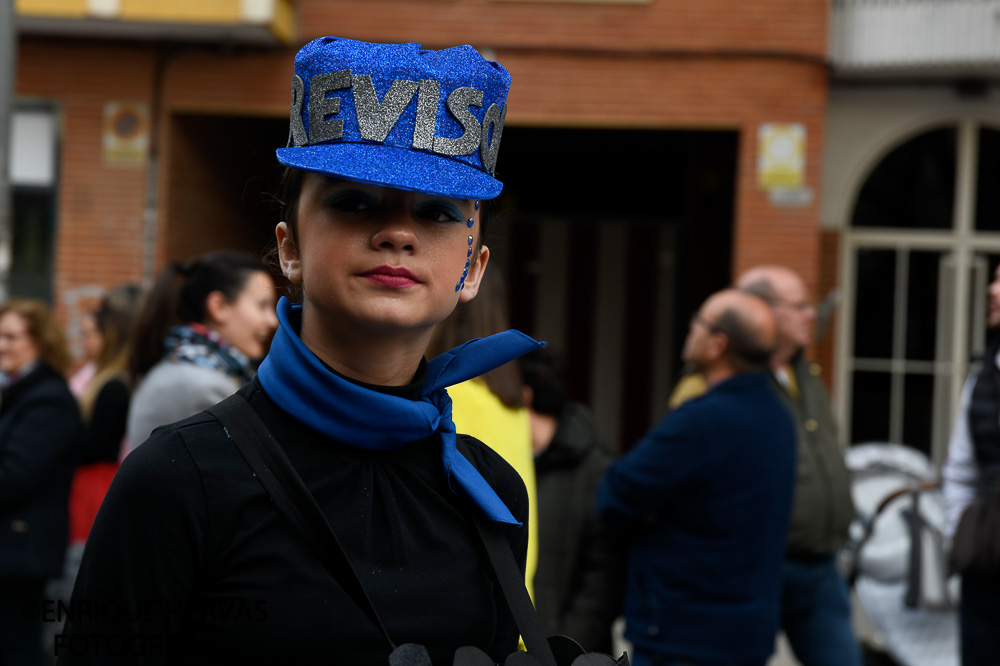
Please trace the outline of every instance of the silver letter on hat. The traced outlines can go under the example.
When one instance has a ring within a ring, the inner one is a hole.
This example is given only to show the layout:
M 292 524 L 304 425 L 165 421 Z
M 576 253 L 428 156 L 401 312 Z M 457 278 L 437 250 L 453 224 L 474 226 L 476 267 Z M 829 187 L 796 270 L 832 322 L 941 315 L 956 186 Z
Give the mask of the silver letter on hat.
M 507 111 L 506 103 L 502 110 L 496 104 L 492 104 L 486 111 L 482 124 L 480 154 L 484 169 L 492 175 L 494 174 L 499 148 Z
M 484 94 L 481 90 L 468 87 L 456 88 L 447 98 L 447 106 L 452 115 L 457 119 L 464 129 L 463 136 L 456 138 L 435 137 L 433 149 L 436 153 L 453 156 L 463 156 L 471 154 L 479 147 L 481 129 L 478 121 L 469 110 L 469 106 L 482 106 Z
M 291 104 L 289 130 L 289 135 L 286 147 L 303 146 L 308 143 L 308 139 L 302 119 L 302 111 L 304 100 L 305 89 L 304 82 L 298 75 L 293 75 L 291 82 Z
M 433 80 L 421 80 L 417 104 L 417 111 L 412 146 L 417 149 L 428 150 L 433 149 L 438 100 L 440 89 L 440 82 Z
M 406 108 L 420 84 L 414 81 L 395 79 L 380 103 L 371 78 L 367 75 L 352 75 L 352 82 L 356 114 L 362 139 L 378 142 L 383 142 Z
M 350 87 L 351 82 L 349 69 L 330 73 L 318 74 L 310 78 L 309 121 L 309 145 L 321 143 L 329 140 L 343 138 L 343 119 L 326 120 L 326 116 L 338 113 L 340 109 L 340 97 L 327 98 L 327 94 L 331 91 Z

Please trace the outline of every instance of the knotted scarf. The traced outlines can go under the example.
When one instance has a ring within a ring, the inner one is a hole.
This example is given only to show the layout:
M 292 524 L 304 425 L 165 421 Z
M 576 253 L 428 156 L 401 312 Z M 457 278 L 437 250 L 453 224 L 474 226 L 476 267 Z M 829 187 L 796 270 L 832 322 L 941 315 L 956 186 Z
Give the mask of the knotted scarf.
M 277 308 L 279 324 L 267 356 L 258 369 L 258 379 L 265 392 L 280 408 L 311 428 L 345 444 L 376 451 L 389 451 L 428 437 L 435 432 L 440 433 L 443 463 L 447 482 L 452 492 L 468 497 L 491 520 L 511 524 L 520 524 L 478 471 L 456 448 L 456 431 L 452 416 L 452 402 L 445 388 L 481 375 L 544 345 L 515 330 L 469 341 L 428 362 L 427 377 L 418 400 L 384 394 L 356 384 L 330 371 L 302 342 L 290 321 L 293 312 L 301 309 L 282 297 Z

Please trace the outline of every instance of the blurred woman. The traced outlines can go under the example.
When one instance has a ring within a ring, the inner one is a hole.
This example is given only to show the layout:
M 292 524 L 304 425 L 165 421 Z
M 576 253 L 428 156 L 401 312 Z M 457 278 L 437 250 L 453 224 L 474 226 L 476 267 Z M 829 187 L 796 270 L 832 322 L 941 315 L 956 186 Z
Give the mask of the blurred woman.
M 209 253 L 183 263 L 170 263 L 160 276 L 144 306 L 135 327 L 130 374 L 136 388 L 129 412 L 127 434 L 129 451 L 146 440 L 156 427 L 186 418 L 226 398 L 254 377 L 254 362 L 264 356 L 277 325 L 275 284 L 258 258 L 251 253 L 223 250 Z
M 75 474 L 70 507 L 71 545 L 85 540 L 112 477 L 117 469 L 126 429 L 131 391 L 127 368 L 130 354 L 129 337 L 136 315 L 142 304 L 143 290 L 137 285 L 130 284 L 117 287 L 106 295 L 92 317 L 95 328 L 94 336 L 103 341 L 96 355 L 96 373 L 80 400 L 82 415 L 86 425 L 80 467 Z
M 69 378 L 68 382 L 71 390 L 78 398 L 84 394 L 96 375 L 98 357 L 104 344 L 103 338 L 100 332 L 93 312 L 86 312 L 81 319 L 80 328 L 80 337 L 82 345 L 82 354 L 81 358 L 82 364 Z
M 25 615 L 24 608 L 40 608 L 47 580 L 61 574 L 66 548 L 68 530 L 67 505 L 72 475 L 78 459 L 82 427 L 78 406 L 64 376 L 72 361 L 63 333 L 47 306 L 39 301 L 13 300 L 0 307 L 0 370 L 6 375 L 0 398 L 0 663 L 30 666 L 44 663 L 41 615 Z

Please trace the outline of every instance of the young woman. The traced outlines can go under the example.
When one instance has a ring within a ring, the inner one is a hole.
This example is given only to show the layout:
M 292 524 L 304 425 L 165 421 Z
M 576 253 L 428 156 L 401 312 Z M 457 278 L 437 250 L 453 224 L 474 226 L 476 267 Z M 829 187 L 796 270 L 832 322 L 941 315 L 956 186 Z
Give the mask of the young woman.
M 82 429 L 78 405 L 64 378 L 72 360 L 62 330 L 47 306 L 39 301 L 11 300 L 0 307 L 0 371 L 5 375 L 0 394 L 0 664 L 44 665 L 41 614 L 25 613 L 24 608 L 41 608 L 46 581 L 61 575 L 68 534 L 67 504 L 72 475 L 78 459 Z
M 142 304 L 143 290 L 137 285 L 126 284 L 115 288 L 105 295 L 92 317 L 95 337 L 102 341 L 95 355 L 95 375 L 80 398 L 81 412 L 86 426 L 79 467 L 75 473 L 70 505 L 70 544 L 81 544 L 85 541 L 97 511 L 118 465 L 126 429 L 131 390 L 127 370 L 130 353 L 129 340 L 135 317 Z
M 145 304 L 134 331 L 130 376 L 135 389 L 128 417 L 127 442 L 129 451 L 145 441 L 156 427 L 191 416 L 230 395 L 253 378 L 253 361 L 263 357 L 277 324 L 274 312 L 276 294 L 274 282 L 257 257 L 251 253 L 223 250 L 208 253 L 187 262 L 170 264 L 164 269 Z
M 477 376 L 540 345 L 515 331 L 465 345 L 429 362 L 423 356 L 434 327 L 461 302 L 474 297 L 490 254 L 482 239 L 480 202 L 498 195 L 501 185 L 492 175 L 510 75 L 468 46 L 428 52 L 416 44 L 386 45 L 324 37 L 305 46 L 296 58 L 289 146 L 277 154 L 287 168 L 284 220 L 276 228 L 281 270 L 300 291 L 301 307 L 283 299 L 278 306 L 279 327 L 255 381 L 240 392 L 284 451 L 336 535 L 393 642 L 423 644 L 435 664 L 451 664 L 457 648 L 473 645 L 498 663 L 517 648 L 518 634 L 477 532 L 475 515 L 499 523 L 523 574 L 527 508 L 525 487 L 511 467 L 478 440 L 456 438 L 446 386 Z M 92 610 L 69 618 L 60 654 L 63 663 L 312 663 L 387 664 L 391 646 L 278 510 L 214 416 L 203 414 L 158 431 L 123 462 L 91 533 L 73 600 Z M 113 643 L 130 656 L 115 657 L 108 649 Z
M 80 337 L 82 345 L 81 365 L 68 379 L 69 385 L 75 396 L 81 397 L 86 391 L 97 372 L 97 360 L 104 343 L 93 312 L 87 312 L 82 317 L 80 324 Z

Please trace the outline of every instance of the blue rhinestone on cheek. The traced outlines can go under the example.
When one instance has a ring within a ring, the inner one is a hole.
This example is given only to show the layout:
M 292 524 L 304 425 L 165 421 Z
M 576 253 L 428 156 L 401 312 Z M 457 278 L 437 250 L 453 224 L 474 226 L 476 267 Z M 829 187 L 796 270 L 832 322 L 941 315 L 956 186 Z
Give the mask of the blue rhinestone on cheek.
M 469 218 L 467 222 L 467 226 L 470 228 L 472 228 L 474 224 L 474 218 Z
M 473 253 L 473 247 L 474 239 L 473 235 L 468 235 L 468 245 L 467 260 L 461 277 L 455 288 L 456 292 L 464 289 L 464 283 L 468 273 L 471 263 L 471 257 Z M 471 229 L 474 223 L 474 218 L 469 218 L 468 225 Z M 478 202 L 476 202 L 478 210 Z
M 477 212 L 480 208 L 480 201 L 476 200 L 478 201 L 475 201 L 475 209 Z

